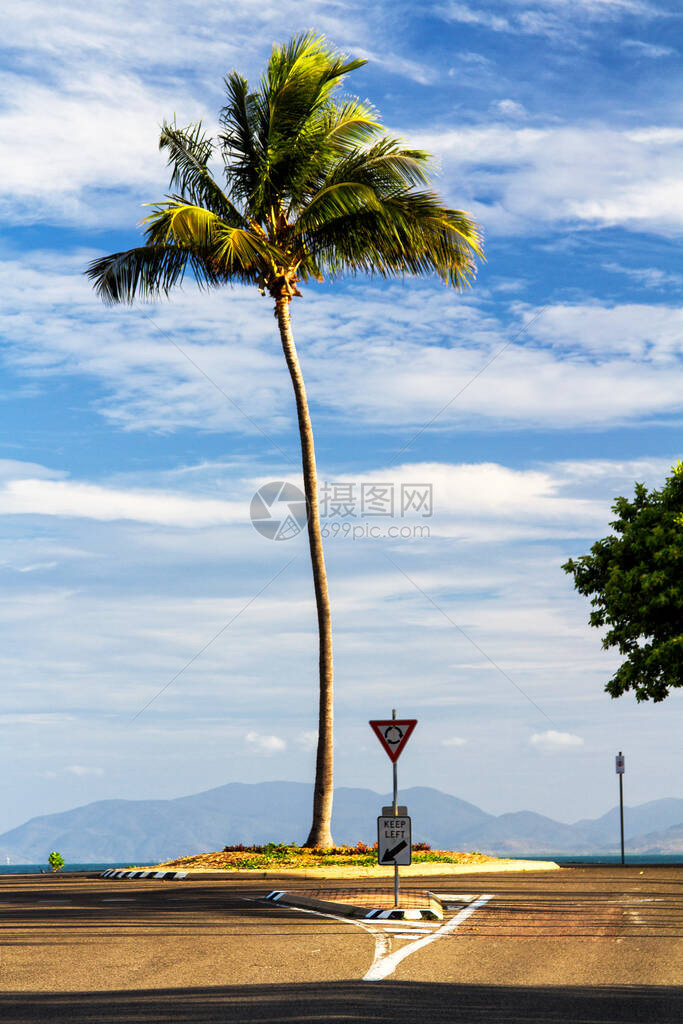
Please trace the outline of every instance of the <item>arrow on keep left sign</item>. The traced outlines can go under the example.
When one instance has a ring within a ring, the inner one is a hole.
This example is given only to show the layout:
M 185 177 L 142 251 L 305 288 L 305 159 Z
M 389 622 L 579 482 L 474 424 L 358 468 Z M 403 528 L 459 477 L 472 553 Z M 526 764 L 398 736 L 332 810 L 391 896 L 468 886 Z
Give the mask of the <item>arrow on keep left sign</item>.
M 406 848 L 408 844 L 404 839 L 393 848 L 385 850 L 382 859 L 382 863 L 393 862 L 399 853 Z

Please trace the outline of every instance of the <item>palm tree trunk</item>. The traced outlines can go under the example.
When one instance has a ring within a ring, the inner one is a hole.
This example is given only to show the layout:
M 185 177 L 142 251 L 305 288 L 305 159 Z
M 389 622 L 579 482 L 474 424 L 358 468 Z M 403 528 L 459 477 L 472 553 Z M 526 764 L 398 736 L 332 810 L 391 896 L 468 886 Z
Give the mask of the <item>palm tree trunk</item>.
M 314 442 L 304 382 L 291 330 L 289 305 L 291 300 L 290 295 L 282 295 L 276 299 L 276 314 L 283 349 L 295 393 L 302 454 L 303 477 L 308 516 L 308 533 L 313 575 L 319 634 L 319 723 L 312 825 L 305 847 L 332 847 L 331 820 L 333 797 L 333 659 L 330 606 L 324 557 L 320 527 Z

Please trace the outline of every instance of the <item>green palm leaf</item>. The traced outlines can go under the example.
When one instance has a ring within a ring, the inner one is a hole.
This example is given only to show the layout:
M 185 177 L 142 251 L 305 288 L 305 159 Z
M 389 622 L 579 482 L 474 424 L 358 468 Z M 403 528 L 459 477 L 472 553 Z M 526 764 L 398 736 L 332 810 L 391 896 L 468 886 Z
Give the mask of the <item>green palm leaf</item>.
M 168 294 L 174 286 L 181 284 L 188 268 L 192 269 L 198 284 L 218 283 L 200 254 L 171 245 L 150 245 L 118 253 L 92 261 L 86 271 L 97 292 L 106 303 L 111 304 L 123 302 L 132 303 L 136 297 L 144 299 L 156 297 L 159 293 Z
M 185 129 L 179 129 L 175 124 L 163 123 L 158 149 L 167 151 L 169 165 L 172 171 L 171 178 L 171 187 L 196 205 L 204 206 L 231 223 L 242 225 L 242 217 L 239 211 L 231 202 L 211 176 L 208 167 L 208 163 L 214 151 L 213 143 L 204 133 L 200 122 Z

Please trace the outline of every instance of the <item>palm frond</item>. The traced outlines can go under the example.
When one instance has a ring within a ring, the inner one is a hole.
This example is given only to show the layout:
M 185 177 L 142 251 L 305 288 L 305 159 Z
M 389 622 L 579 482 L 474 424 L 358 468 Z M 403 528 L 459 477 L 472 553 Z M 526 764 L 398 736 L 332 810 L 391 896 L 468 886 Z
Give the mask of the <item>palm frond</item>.
M 298 217 L 293 233 L 304 234 L 324 225 L 327 221 L 362 209 L 377 210 L 387 199 L 407 194 L 407 188 L 427 180 L 426 165 L 430 157 L 421 151 L 399 148 L 397 141 L 389 138 L 381 140 L 366 150 L 356 151 L 336 160 L 313 194 L 309 196 Z M 413 192 L 416 203 L 419 193 Z
M 261 93 L 267 99 L 272 125 L 276 130 L 280 130 L 280 126 L 294 128 L 302 117 L 307 117 L 326 102 L 343 77 L 366 63 L 363 59 L 348 60 L 332 48 L 321 35 L 309 31 L 294 37 L 289 43 L 279 47 L 274 47 L 266 72 L 261 81 Z
M 179 203 L 170 203 L 159 207 L 142 222 L 147 224 L 147 242 L 152 245 L 174 245 L 199 253 L 209 260 L 217 273 L 225 273 L 230 277 L 237 271 L 249 274 L 263 273 L 277 265 L 284 265 L 288 258 L 282 249 L 270 243 L 266 235 L 259 228 L 238 227 L 225 222 L 210 211 L 200 207 Z
M 349 153 L 366 144 L 372 136 L 381 130 L 381 125 L 374 110 L 371 106 L 356 99 L 349 99 L 333 105 L 324 113 L 320 143 L 328 147 L 332 147 L 341 153 Z
M 265 274 L 279 266 L 284 266 L 289 262 L 286 253 L 281 249 L 273 245 L 261 234 L 253 231 L 227 226 L 223 226 L 217 231 L 213 253 L 219 265 L 228 275 L 240 268 L 248 273 Z
M 210 249 L 214 241 L 217 230 L 225 226 L 225 222 L 213 212 L 201 206 L 180 202 L 171 202 L 154 207 L 154 212 L 141 221 L 146 227 L 146 239 L 149 244 L 155 245 L 175 244 L 187 247 L 201 249 Z
M 223 129 L 219 136 L 222 147 L 230 195 L 245 204 L 251 205 L 251 198 L 257 189 L 263 158 L 261 149 L 257 148 L 255 99 L 249 92 L 248 83 L 243 77 L 233 72 L 224 79 L 227 97 L 227 102 L 221 110 L 220 123 Z
M 381 211 L 381 203 L 374 189 L 365 183 L 342 181 L 331 184 L 319 191 L 307 205 L 296 223 L 295 234 L 310 232 L 325 225 L 336 218 L 343 217 L 362 211 Z
M 330 170 L 341 157 L 349 155 L 365 144 L 382 129 L 371 106 L 354 99 L 339 103 L 329 104 L 307 120 L 293 143 L 289 142 L 273 152 L 272 159 L 277 168 L 277 179 L 287 183 L 284 204 L 287 216 L 298 214 L 328 175 Z
M 298 196 L 301 181 L 310 174 L 310 163 L 322 145 L 330 153 L 343 151 L 378 129 L 368 106 L 347 101 L 347 109 L 336 120 L 330 98 L 345 74 L 366 62 L 359 60 L 349 61 L 330 48 L 323 38 L 311 32 L 296 37 L 285 46 L 275 47 L 259 89 L 250 94 L 246 80 L 234 74 L 225 79 L 228 102 L 222 111 L 221 120 L 224 129 L 221 139 L 229 165 L 230 195 L 245 204 L 251 217 L 262 222 L 271 209 L 288 207 L 290 191 Z
M 429 180 L 429 170 L 433 159 L 430 154 L 420 150 L 405 148 L 400 141 L 389 136 L 385 136 L 366 149 L 356 149 L 333 164 L 321 186 L 321 188 L 340 180 L 351 180 L 368 185 L 381 194 L 389 194 L 417 185 L 427 184 Z
M 111 255 L 92 261 L 86 269 L 86 274 L 93 283 L 96 291 L 106 304 L 131 303 L 137 298 L 152 298 L 162 294 L 168 295 L 172 287 L 181 283 L 188 268 L 192 269 L 198 282 L 202 284 L 218 283 L 207 265 L 195 254 L 189 250 L 174 246 L 153 245 L 140 247 Z
M 179 191 L 184 200 L 196 205 L 205 206 L 224 219 L 236 224 L 242 224 L 244 221 L 241 213 L 231 202 L 210 174 L 208 164 L 214 149 L 213 142 L 203 133 L 201 121 L 181 130 L 176 125 L 163 122 L 158 149 L 167 151 L 169 165 L 171 169 L 171 188 Z
M 334 278 L 346 273 L 364 273 L 386 277 L 435 273 L 445 281 L 458 288 L 469 285 L 476 274 L 476 257 L 482 257 L 480 232 L 471 217 L 462 211 L 451 210 L 442 206 L 428 193 L 406 193 L 383 201 L 380 210 L 364 210 L 331 220 L 302 235 L 302 252 L 315 263 L 317 269 Z

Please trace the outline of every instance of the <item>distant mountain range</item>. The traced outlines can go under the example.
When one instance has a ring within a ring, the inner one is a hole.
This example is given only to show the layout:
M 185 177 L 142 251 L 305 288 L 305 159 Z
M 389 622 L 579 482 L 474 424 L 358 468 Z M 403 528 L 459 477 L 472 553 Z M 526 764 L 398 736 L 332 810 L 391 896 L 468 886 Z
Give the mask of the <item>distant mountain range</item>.
M 168 800 L 102 800 L 65 812 L 35 818 L 0 836 L 0 862 L 9 857 L 12 863 L 44 863 L 50 850 L 59 850 L 68 862 L 154 862 L 188 854 L 222 849 L 226 844 L 303 841 L 310 823 L 312 788 L 305 783 L 274 782 L 255 784 L 232 783 L 191 796 Z M 432 788 L 418 787 L 401 791 L 401 801 L 412 815 L 414 841 L 427 841 L 435 848 L 473 850 L 502 855 L 609 853 L 619 849 L 619 813 L 616 807 L 598 819 L 563 824 L 529 810 L 492 816 L 474 805 Z M 625 809 L 625 830 L 627 851 L 642 854 L 683 854 L 683 798 L 658 800 Z M 375 842 L 375 818 L 391 798 L 366 789 L 341 788 L 335 791 L 333 831 L 336 842 L 354 844 L 359 840 Z

